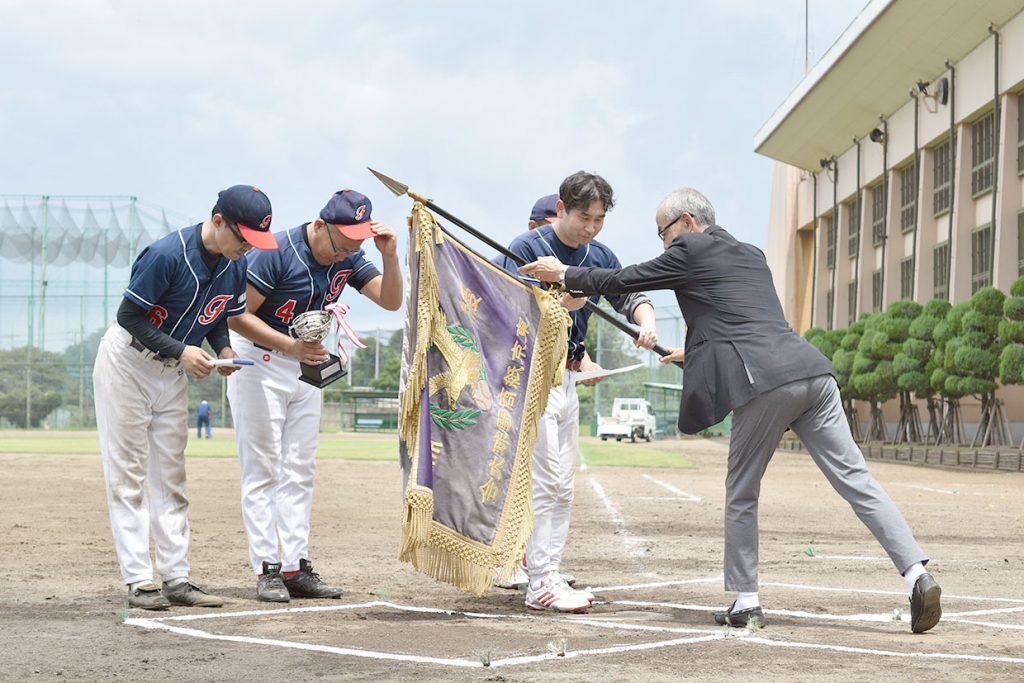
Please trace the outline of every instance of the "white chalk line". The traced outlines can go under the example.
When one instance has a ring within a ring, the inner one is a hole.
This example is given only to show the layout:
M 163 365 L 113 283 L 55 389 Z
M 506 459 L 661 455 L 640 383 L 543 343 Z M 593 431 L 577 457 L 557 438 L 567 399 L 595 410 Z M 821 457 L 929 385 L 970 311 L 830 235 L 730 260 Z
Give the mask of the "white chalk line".
M 673 493 L 681 499 L 691 502 L 699 502 L 703 500 L 702 497 L 692 494 L 683 491 L 673 485 L 655 478 L 645 472 L 642 476 L 649 481 Z
M 891 560 L 887 557 L 871 556 L 858 556 L 836 555 L 825 555 L 816 553 L 812 555 L 807 555 L 807 552 L 802 554 L 813 559 L 842 560 L 840 561 L 880 561 L 887 562 Z
M 638 546 L 649 544 L 648 540 L 635 536 L 627 529 L 624 519 L 620 513 L 595 477 L 591 475 L 589 479 L 591 486 L 604 506 L 607 513 L 617 528 L 618 532 L 632 557 L 641 558 L 645 554 L 644 549 Z
M 1024 624 L 1005 624 L 993 622 L 986 622 L 973 620 L 953 618 L 947 620 L 944 616 L 943 621 L 950 621 L 959 623 L 963 623 L 999 629 L 1018 630 L 1024 630 Z
M 772 582 L 760 582 L 761 588 L 766 586 L 773 587 L 824 592 L 853 593 L 880 595 L 896 595 L 907 599 L 907 593 L 902 591 L 883 591 L 870 589 L 839 588 Z M 983 597 L 948 594 L 944 592 L 941 596 L 944 600 L 948 599 L 987 602 L 1002 602 L 1014 604 L 1024 604 L 1024 599 Z
M 847 621 L 885 623 L 894 621 L 892 613 L 882 614 L 868 614 L 838 615 L 791 610 L 777 609 L 762 609 L 766 615 L 790 616 L 800 618 L 811 618 L 824 621 Z M 704 605 L 697 605 L 661 602 L 617 600 L 607 602 L 609 604 L 644 607 L 658 607 L 690 611 L 712 612 L 723 608 Z
M 602 587 L 592 587 L 588 589 L 592 592 L 596 593 L 614 591 L 627 591 L 684 585 L 721 582 L 723 579 L 723 575 L 717 575 L 719 576 L 699 579 L 677 580 L 670 580 L 659 582 L 633 584 Z
M 851 654 L 861 654 L 890 657 L 989 662 L 1024 664 L 1024 658 L 932 652 L 902 652 L 845 646 L 771 640 L 767 638 L 758 636 L 749 636 L 736 639 L 741 642 L 774 647 L 826 650 Z
M 288 648 L 364 658 L 434 664 L 459 667 L 477 667 L 483 664 L 472 660 L 456 658 L 444 658 L 314 644 L 274 639 L 209 633 L 198 629 L 176 626 L 166 622 L 256 616 L 275 616 L 289 614 L 349 610 L 362 608 L 383 607 L 404 611 L 432 613 L 479 618 L 531 619 L 590 626 L 611 630 L 656 633 L 690 634 L 690 637 L 662 641 L 569 651 L 562 654 L 551 652 L 538 655 L 527 655 L 489 661 L 491 667 L 531 663 L 554 659 L 645 650 L 721 639 L 725 636 L 718 630 L 636 624 L 578 617 L 541 617 L 526 615 L 493 614 L 401 605 L 383 601 L 372 601 L 359 604 L 241 611 L 215 614 L 187 615 L 156 618 L 130 618 L 125 620 L 125 624 L 153 630 L 158 629 L 181 635 L 204 639 Z
M 586 655 L 616 654 L 730 639 L 763 646 L 822 650 L 845 653 L 893 657 L 1024 664 L 1024 658 L 929 652 L 901 652 L 846 646 L 772 640 L 743 632 L 717 631 L 614 622 L 583 618 L 543 618 L 547 620 L 626 631 L 700 634 L 695 636 L 669 640 L 568 651 L 561 655 L 555 652 L 491 660 L 490 667 L 518 665 L 561 659 L 571 659 Z M 189 618 L 222 618 L 236 616 L 266 616 L 289 613 L 321 612 L 382 606 L 399 610 L 479 617 L 535 619 L 539 617 L 516 615 L 493 615 L 436 608 L 405 606 L 379 600 L 368 603 L 322 607 L 257 610 L 211 615 L 188 615 L 152 619 L 128 618 L 126 624 L 149 629 L 160 629 L 181 635 L 203 639 L 271 646 L 364 658 L 431 664 L 464 668 L 482 667 L 483 663 L 466 659 L 433 657 L 260 638 L 209 633 L 198 629 L 178 627 L 165 622 L 185 620 Z M 708 607 L 675 605 L 668 603 L 646 603 L 651 605 L 708 610 Z M 781 610 L 765 611 L 775 614 L 797 614 Z M 646 605 L 638 602 L 621 601 L 616 604 Z M 874 618 L 878 615 L 860 615 Z M 966 620 L 953 620 L 974 623 Z
M 987 616 L 985 615 L 1002 614 L 1024 612 L 1024 607 L 1011 607 L 1009 608 L 1001 608 L 981 610 L 977 610 L 951 613 L 949 612 L 944 612 L 944 617 Z

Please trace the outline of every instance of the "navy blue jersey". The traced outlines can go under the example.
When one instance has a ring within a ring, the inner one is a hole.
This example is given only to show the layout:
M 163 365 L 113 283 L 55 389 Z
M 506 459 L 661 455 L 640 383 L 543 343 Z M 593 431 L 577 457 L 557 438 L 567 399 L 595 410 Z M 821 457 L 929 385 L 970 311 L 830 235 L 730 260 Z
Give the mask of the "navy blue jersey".
M 155 326 L 172 338 L 187 345 L 199 346 L 208 333 L 223 316 L 239 315 L 245 311 L 246 276 L 246 260 L 244 256 L 233 262 L 222 255 L 212 270 L 204 263 L 200 244 L 201 224 L 178 230 L 157 240 L 141 252 L 132 267 L 130 281 L 123 297 L 147 310 L 147 316 Z
M 309 246 L 305 224 L 276 234 L 278 249 L 248 254 L 248 281 L 267 298 L 255 313 L 259 318 L 278 331 L 287 334 L 290 322 L 297 316 L 309 310 L 319 310 L 338 299 L 347 283 L 360 290 L 381 272 L 366 258 L 363 249 L 358 250 L 342 261 L 328 266 L 320 265 L 314 258 Z
M 595 241 L 573 248 L 563 243 L 557 236 L 552 225 L 546 224 L 519 236 L 509 245 L 509 250 L 531 263 L 542 256 L 554 256 L 564 265 L 620 269 L 621 265 L 614 253 L 602 243 Z M 569 336 L 568 360 L 581 360 L 585 351 L 584 344 L 591 312 L 585 308 L 569 312 L 573 323 Z M 641 303 L 650 303 L 644 294 L 610 295 L 605 297 L 617 311 L 632 321 L 632 312 Z M 532 284 L 543 285 L 537 279 L 518 273 L 516 264 L 503 255 L 494 259 L 496 264 L 523 280 Z M 590 298 L 596 304 L 600 298 L 599 294 Z

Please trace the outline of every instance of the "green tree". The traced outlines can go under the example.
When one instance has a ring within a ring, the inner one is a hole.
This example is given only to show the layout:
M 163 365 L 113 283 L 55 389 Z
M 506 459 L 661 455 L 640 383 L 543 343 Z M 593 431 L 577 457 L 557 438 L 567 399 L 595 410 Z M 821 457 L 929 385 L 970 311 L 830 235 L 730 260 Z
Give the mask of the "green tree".
M 906 367 L 906 357 L 904 350 L 907 344 L 914 341 L 910 335 L 910 329 L 917 318 L 921 315 L 923 308 L 920 304 L 907 300 L 892 302 L 885 314 L 890 318 L 884 325 L 889 342 L 893 345 L 895 352 L 891 357 L 896 389 L 900 405 L 900 416 L 897 426 L 894 443 L 911 442 L 921 442 L 923 435 L 918 407 L 911 395 L 912 390 L 900 384 L 900 380 Z M 920 380 L 925 380 L 923 373 Z
M 910 321 L 894 316 L 892 309 L 883 313 L 875 314 L 866 319 L 864 332 L 859 342 L 851 371 L 851 383 L 856 394 L 870 403 L 871 417 L 868 440 L 889 440 L 881 405 L 897 395 L 896 379 L 892 364 L 892 360 L 906 336 Z
M 952 359 L 959 343 L 958 338 L 961 331 L 962 318 L 969 308 L 969 302 L 961 302 L 950 307 L 944 319 L 934 328 L 933 335 L 935 350 L 933 356 L 933 369 L 929 377 L 930 385 L 942 398 L 944 402 L 943 414 L 936 443 L 961 444 L 964 440 L 959 401 L 963 394 L 959 392 L 959 383 L 946 381 L 950 376 L 948 368 L 952 368 Z
M 948 393 L 961 396 L 971 395 L 978 396 L 982 403 L 982 412 L 977 432 L 972 442 L 972 447 L 1006 443 L 1008 439 L 1001 403 L 995 396 L 999 371 L 999 357 L 1004 345 L 999 336 L 999 324 L 1003 319 L 1004 293 L 993 287 L 986 287 L 975 293 L 967 302 L 959 322 L 960 333 L 947 342 L 944 357 L 944 364 L 947 374 L 944 382 Z
M 44 418 L 63 404 L 68 377 L 63 355 L 34 347 L 27 346 L 0 351 L 0 417 L 19 428 L 38 427 Z M 31 412 L 26 415 L 29 395 L 31 399 Z
M 897 374 L 897 384 L 901 393 L 912 392 L 917 399 L 926 399 L 928 403 L 929 419 L 929 439 L 938 439 L 939 419 L 940 414 L 935 391 L 928 379 L 937 367 L 935 349 L 934 331 L 945 317 L 951 307 L 948 301 L 941 299 L 934 299 L 923 307 L 916 318 L 910 324 L 908 336 L 900 351 L 894 358 L 894 369 Z M 917 438 L 907 440 L 918 441 L 922 435 L 919 428 Z M 897 441 L 901 440 L 898 432 Z
M 1003 302 L 1003 313 L 1004 319 L 999 324 L 999 338 L 1005 345 L 1000 355 L 999 378 L 1000 383 L 1004 385 L 1019 385 L 1024 384 L 1024 278 L 1020 278 L 1011 285 L 1010 294 Z

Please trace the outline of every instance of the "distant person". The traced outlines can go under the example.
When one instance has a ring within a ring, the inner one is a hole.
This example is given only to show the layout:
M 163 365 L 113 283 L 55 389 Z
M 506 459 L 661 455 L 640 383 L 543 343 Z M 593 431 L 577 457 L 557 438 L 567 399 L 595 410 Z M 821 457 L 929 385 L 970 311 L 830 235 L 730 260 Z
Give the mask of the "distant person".
M 204 425 L 207 439 L 211 438 L 211 408 L 209 403 L 204 399 L 199 404 L 197 408 L 197 438 L 202 438 L 202 432 Z
M 246 251 L 277 247 L 271 230 L 271 201 L 256 187 L 238 184 L 220 192 L 209 220 L 168 234 L 142 250 L 135 262 L 115 320 L 100 341 L 93 374 L 96 415 L 111 526 L 122 577 L 128 588 L 128 605 L 157 611 L 173 605 L 220 607 L 224 601 L 190 582 L 188 551 L 190 534 L 184 453 L 188 434 L 188 374 L 197 379 L 206 378 L 214 367 L 210 354 L 200 346 L 206 340 L 220 359 L 237 358 L 229 342 L 227 318 L 244 313 L 246 290 Z M 150 547 L 151 533 L 156 547 L 156 562 L 163 586 L 154 585 Z M 218 367 L 220 375 L 230 375 L 236 367 Z

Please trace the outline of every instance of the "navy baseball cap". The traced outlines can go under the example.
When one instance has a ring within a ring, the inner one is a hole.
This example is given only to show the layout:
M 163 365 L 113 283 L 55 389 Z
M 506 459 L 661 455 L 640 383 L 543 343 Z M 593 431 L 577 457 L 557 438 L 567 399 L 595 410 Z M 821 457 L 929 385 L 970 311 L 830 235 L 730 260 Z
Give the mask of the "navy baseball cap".
M 557 220 L 557 210 L 556 205 L 558 198 L 558 194 L 552 194 L 539 198 L 533 207 L 530 216 L 530 220 L 539 223 L 546 222 L 550 223 Z
M 220 214 L 237 225 L 245 241 L 256 248 L 270 250 L 277 248 L 277 242 L 270 230 L 272 218 L 271 200 L 258 188 L 250 185 L 235 185 L 220 192 L 218 196 L 217 207 Z
M 335 225 L 342 234 L 350 239 L 357 240 L 363 240 L 376 235 L 370 226 L 371 220 L 372 204 L 368 197 L 356 191 L 346 188 L 334 194 L 320 213 L 320 218 L 326 222 Z

